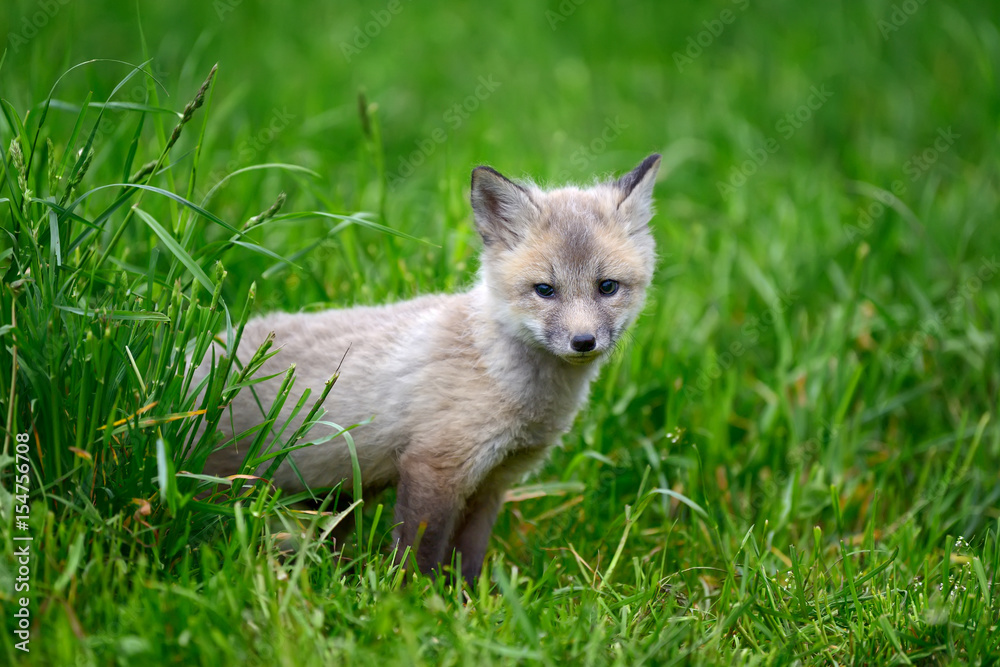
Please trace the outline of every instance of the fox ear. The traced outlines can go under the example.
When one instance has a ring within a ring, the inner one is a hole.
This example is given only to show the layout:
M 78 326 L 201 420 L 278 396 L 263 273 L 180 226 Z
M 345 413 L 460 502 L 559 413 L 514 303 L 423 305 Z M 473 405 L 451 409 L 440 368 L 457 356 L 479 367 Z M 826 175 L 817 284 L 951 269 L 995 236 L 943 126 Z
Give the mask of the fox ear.
M 526 189 L 511 181 L 492 168 L 480 166 L 472 170 L 471 199 L 476 227 L 486 246 L 491 246 L 499 243 L 509 249 L 514 247 L 524 236 L 526 225 L 537 209 Z
M 657 172 L 661 161 L 661 155 L 653 154 L 648 157 L 632 171 L 619 178 L 613 185 L 621 192 L 621 199 L 618 205 L 618 210 L 622 212 L 633 229 L 646 225 L 653 216 L 653 189 L 655 184 Z

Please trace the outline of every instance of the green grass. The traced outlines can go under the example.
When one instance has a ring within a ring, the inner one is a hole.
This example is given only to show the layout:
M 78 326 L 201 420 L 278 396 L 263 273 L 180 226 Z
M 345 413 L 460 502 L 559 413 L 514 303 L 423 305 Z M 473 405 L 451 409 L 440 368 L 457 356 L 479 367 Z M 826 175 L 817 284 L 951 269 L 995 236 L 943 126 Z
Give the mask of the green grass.
M 990 3 L 694 3 L 333 4 L 167 3 L 129 7 L 107 0 L 48 5 L 16 0 L 0 18 L 8 49 L 0 69 L 0 268 L 0 428 L 0 592 L 3 660 L 24 664 L 880 664 L 993 664 L 1000 660 L 1000 349 L 999 15 Z M 242 370 L 219 367 L 201 415 L 185 373 L 185 354 L 202 355 L 214 332 L 231 341 L 254 313 L 384 302 L 470 284 L 478 245 L 467 200 L 469 170 L 480 163 L 549 183 L 620 173 L 654 150 L 665 155 L 654 226 L 662 260 L 629 349 L 604 370 L 583 413 L 545 467 L 513 494 L 496 526 L 480 587 L 470 592 L 418 577 L 405 583 L 390 548 L 392 493 L 361 508 L 361 520 L 340 557 L 320 538 L 327 524 L 283 509 L 289 499 L 252 480 L 205 500 L 197 473 L 209 448 L 194 431 L 198 420 L 218 420 Z M 26 434 L 30 465 L 29 530 L 19 530 L 18 469 L 17 434 Z M 277 557 L 274 520 L 309 532 L 294 558 Z M 32 535 L 29 592 L 17 593 L 19 536 Z M 19 597 L 29 597 L 31 653 L 15 650 Z M 217 62 L 200 107 L 184 112 Z M 353 41 L 371 20 L 369 44 Z

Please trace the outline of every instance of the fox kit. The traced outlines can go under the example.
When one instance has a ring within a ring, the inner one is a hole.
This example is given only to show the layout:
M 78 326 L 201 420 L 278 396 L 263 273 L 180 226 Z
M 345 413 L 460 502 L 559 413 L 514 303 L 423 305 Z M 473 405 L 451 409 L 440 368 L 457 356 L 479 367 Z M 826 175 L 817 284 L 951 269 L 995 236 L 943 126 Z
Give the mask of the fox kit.
M 297 380 L 277 426 L 282 425 L 306 386 L 318 393 L 343 359 L 339 378 L 323 407 L 332 418 L 344 426 L 375 418 L 353 432 L 365 492 L 396 485 L 395 535 L 400 547 L 415 546 L 419 569 L 431 573 L 460 553 L 462 575 L 471 583 L 479 577 L 491 531 L 506 489 L 542 461 L 549 447 L 568 430 L 601 366 L 640 311 L 653 273 L 655 250 L 648 224 L 652 216 L 652 192 L 661 156 L 653 154 L 622 178 L 585 189 L 566 187 L 549 191 L 512 182 L 490 167 L 478 167 L 472 171 L 471 198 L 476 228 L 484 244 L 477 283 L 464 293 L 426 296 L 392 305 L 334 310 L 311 314 L 272 314 L 248 321 L 238 354 L 245 362 L 271 331 L 282 350 L 263 365 L 262 375 L 279 373 L 295 362 Z M 352 483 L 352 456 L 341 438 L 297 450 L 276 471 L 274 483 L 290 492 Z M 251 393 L 239 393 L 222 423 L 228 438 L 265 419 Z M 236 473 L 245 452 L 233 445 L 212 453 L 205 468 L 216 475 Z M 265 410 L 277 393 L 280 377 L 258 385 L 257 394 Z M 331 428 L 317 425 L 308 434 L 315 438 Z

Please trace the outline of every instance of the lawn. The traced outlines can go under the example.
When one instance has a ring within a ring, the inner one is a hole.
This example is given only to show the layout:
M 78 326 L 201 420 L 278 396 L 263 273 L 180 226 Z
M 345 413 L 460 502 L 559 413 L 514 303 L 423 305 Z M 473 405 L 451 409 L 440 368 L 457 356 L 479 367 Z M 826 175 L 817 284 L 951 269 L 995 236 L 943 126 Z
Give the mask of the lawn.
M 866 0 L 843 4 L 744 0 L 670 3 L 575 0 L 468 4 L 438 2 L 146 3 L 8 0 L 0 14 L 6 47 L 0 65 L 0 438 L 0 663 L 42 665 L 898 664 L 996 664 L 1000 659 L 1000 94 L 1000 12 L 994 3 Z M 477 587 L 409 575 L 393 564 L 391 492 L 351 510 L 358 520 L 348 539 L 334 547 L 327 529 L 338 517 L 292 512 L 289 498 L 259 479 L 237 480 L 208 500 L 200 471 L 212 443 L 196 427 L 224 418 L 219 406 L 251 385 L 253 373 L 222 360 L 197 405 L 185 358 L 204 354 L 214 335 L 231 342 L 254 314 L 380 303 L 471 285 L 479 246 L 468 203 L 470 170 L 481 163 L 547 185 L 622 174 L 654 151 L 663 155 L 653 227 L 660 256 L 649 299 L 626 348 L 601 372 L 588 404 L 545 466 L 508 495 Z M 300 550 L 283 558 L 280 532 L 300 533 Z

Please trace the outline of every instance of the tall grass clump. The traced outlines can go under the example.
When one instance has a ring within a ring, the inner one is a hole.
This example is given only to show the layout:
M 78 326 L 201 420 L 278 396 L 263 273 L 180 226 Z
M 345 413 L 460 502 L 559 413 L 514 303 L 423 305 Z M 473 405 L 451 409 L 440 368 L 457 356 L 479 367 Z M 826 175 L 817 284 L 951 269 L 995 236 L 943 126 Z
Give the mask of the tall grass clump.
M 275 353 L 266 342 L 244 366 L 224 351 L 235 349 L 254 306 L 255 287 L 233 306 L 223 298 L 226 254 L 235 250 L 259 254 L 272 263 L 289 263 L 251 237 L 275 220 L 327 215 L 345 224 L 378 225 L 367 218 L 323 212 L 281 214 L 285 194 L 242 224 L 232 224 L 210 211 L 218 182 L 197 202 L 200 145 L 207 129 L 216 67 L 180 113 L 167 112 L 157 106 L 157 83 L 144 65 L 132 66 L 105 102 L 80 104 L 70 136 L 55 136 L 47 122 L 52 114 L 75 107 L 51 95 L 22 114 L 4 99 L 2 109 L 9 135 L 0 149 L 4 195 L 0 332 L 6 353 L 0 356 L 0 403 L 4 428 L 0 468 L 4 550 L 10 557 L 22 543 L 15 536 L 32 537 L 31 606 L 37 616 L 66 615 L 78 640 L 83 638 L 77 594 L 104 580 L 109 604 L 166 575 L 209 587 L 213 576 L 233 577 L 233 567 L 258 565 L 257 552 L 275 554 L 263 544 L 271 529 L 265 520 L 288 502 L 253 473 L 266 461 L 272 471 L 304 433 L 271 428 L 295 378 L 290 367 L 275 405 L 261 406 L 267 417 L 255 432 L 239 434 L 253 442 L 239 475 L 224 479 L 199 474 L 207 455 L 220 443 L 215 428 L 235 393 L 252 390 L 260 364 Z M 131 138 L 122 163 L 103 166 L 99 176 L 120 173 L 118 180 L 99 181 L 94 174 L 95 139 L 105 113 L 126 110 Z M 114 95 L 128 83 L 145 78 L 148 89 L 147 104 L 116 104 Z M 284 514 L 285 525 L 311 535 L 315 514 Z M 296 409 L 308 412 L 306 424 L 320 417 L 323 396 L 303 397 Z M 35 652 L 69 658 L 77 650 L 35 640 Z M 20 656 L 8 641 L 17 621 L 7 620 L 6 658 Z M 265 166 L 310 177 L 309 170 L 284 164 Z M 200 362 L 210 370 L 199 383 L 193 371 Z M 13 474 L 27 461 L 30 472 L 26 479 Z M 89 644 L 99 657 L 105 647 Z M 103 614 L 98 603 L 87 610 Z M 306 547 L 301 558 L 316 556 Z

